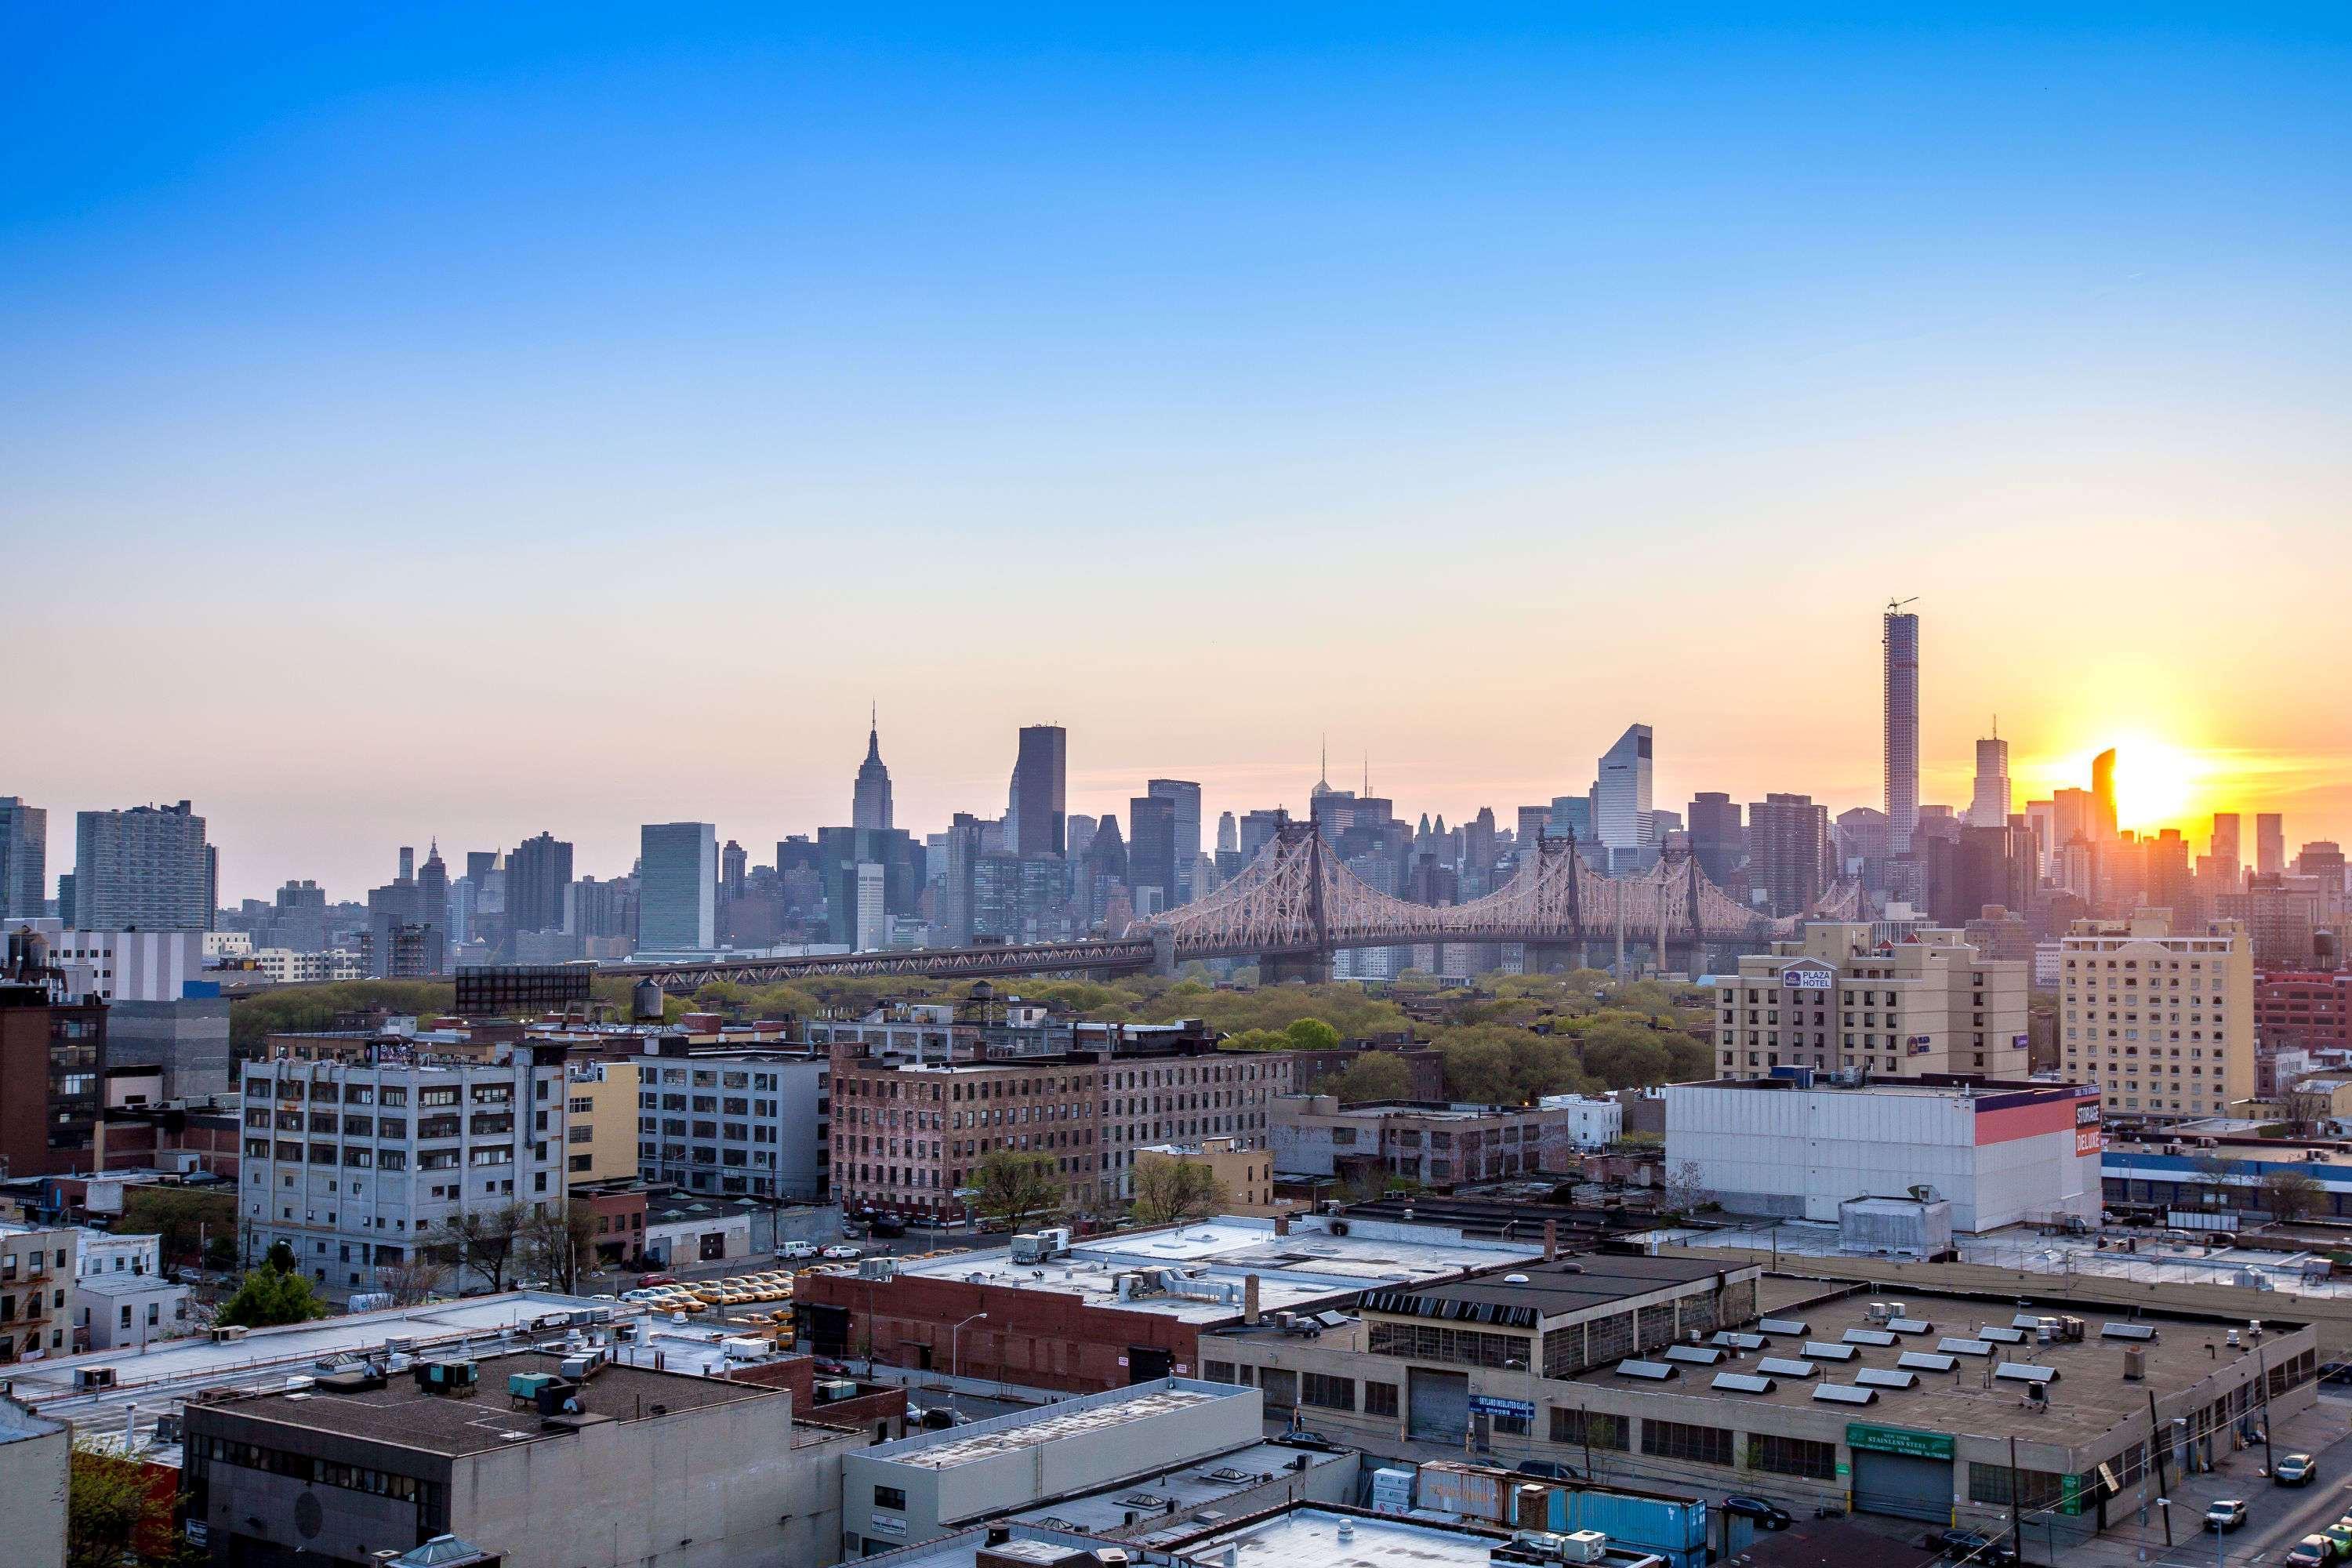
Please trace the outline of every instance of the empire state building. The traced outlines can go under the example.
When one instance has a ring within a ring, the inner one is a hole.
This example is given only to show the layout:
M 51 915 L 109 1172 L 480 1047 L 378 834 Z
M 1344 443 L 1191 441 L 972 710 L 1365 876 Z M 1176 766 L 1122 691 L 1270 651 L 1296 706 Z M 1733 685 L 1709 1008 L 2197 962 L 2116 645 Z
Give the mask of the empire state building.
M 889 829 L 893 825 L 891 785 L 887 767 L 878 754 L 878 712 L 870 729 L 868 752 L 857 771 L 854 791 L 851 826 L 860 829 Z

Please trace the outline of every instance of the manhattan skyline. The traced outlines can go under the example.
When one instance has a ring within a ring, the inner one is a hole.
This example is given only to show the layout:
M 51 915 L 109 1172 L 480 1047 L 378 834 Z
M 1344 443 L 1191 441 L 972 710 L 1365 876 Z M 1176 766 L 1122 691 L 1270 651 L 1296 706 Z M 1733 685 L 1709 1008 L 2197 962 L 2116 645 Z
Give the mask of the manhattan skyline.
M 1966 806 L 1973 742 L 1997 711 L 2021 804 L 2120 748 L 2126 826 L 2202 827 L 2212 809 L 2284 812 L 2294 839 L 2352 837 L 2352 710 L 2333 694 L 2341 669 L 2348 268 L 2345 24 L 2161 13 L 2021 31 L 1944 18 L 1782 28 L 1699 16 L 1672 29 L 1542 13 L 1420 26 L 1226 16 L 786 24 L 724 7 L 685 21 L 421 12 L 361 24 L 264 8 L 228 22 L 76 14 L 11 19 L 22 90 L 0 97 L 0 367 L 10 388 L 0 530 L 27 596 L 7 624 L 48 668 L 0 691 L 15 745 L 5 789 L 48 808 L 54 871 L 77 810 L 193 798 L 221 849 L 225 899 L 315 876 L 346 897 L 380 880 L 397 843 L 505 847 L 550 827 L 599 876 L 626 869 L 641 823 L 705 820 L 751 847 L 842 819 L 874 700 L 902 826 L 1000 809 L 1020 724 L 1069 729 L 1071 813 L 1116 811 L 1153 775 L 1199 780 L 1204 815 L 1305 802 L 1326 733 L 1335 774 L 1451 821 L 1575 791 L 1628 723 L 1657 731 L 1657 805 L 1793 789 L 1838 808 L 1879 803 L 1877 607 L 1922 595 L 1922 797 Z M 2170 780 L 2135 821 L 2134 757 Z

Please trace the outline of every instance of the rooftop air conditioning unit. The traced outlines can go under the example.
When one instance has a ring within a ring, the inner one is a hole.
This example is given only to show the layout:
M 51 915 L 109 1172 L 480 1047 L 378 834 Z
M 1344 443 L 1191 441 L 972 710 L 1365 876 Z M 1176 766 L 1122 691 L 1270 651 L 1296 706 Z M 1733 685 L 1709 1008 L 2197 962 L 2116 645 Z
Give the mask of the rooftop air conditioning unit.
M 1606 1554 L 1607 1538 L 1603 1532 L 1591 1530 L 1580 1530 L 1565 1533 L 1558 1538 L 1560 1547 L 1560 1560 L 1565 1563 L 1590 1563 L 1601 1562 Z
M 215 1325 L 210 1331 L 210 1337 L 213 1342 L 234 1342 L 245 1339 L 250 1331 L 247 1325 Z

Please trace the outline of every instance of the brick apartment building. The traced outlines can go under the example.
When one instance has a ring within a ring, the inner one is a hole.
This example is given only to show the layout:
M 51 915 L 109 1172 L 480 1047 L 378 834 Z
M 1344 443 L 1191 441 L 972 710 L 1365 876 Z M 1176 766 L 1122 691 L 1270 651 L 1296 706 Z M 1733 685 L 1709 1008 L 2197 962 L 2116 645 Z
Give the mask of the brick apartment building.
M 905 1055 L 877 1041 L 833 1042 L 832 1175 L 835 1197 L 845 1204 L 956 1221 L 966 1216 L 963 1198 L 981 1160 L 996 1152 L 1044 1153 L 1055 1160 L 1069 1208 L 1080 1212 L 1114 1207 L 1131 1194 L 1131 1172 L 1137 1150 L 1172 1140 L 1223 1135 L 1250 1147 L 1265 1147 L 1271 1101 L 1288 1089 L 1293 1067 L 1286 1054 L 1221 1052 L 1213 1035 L 1197 1028 L 1153 1034 L 1147 1044 L 1113 1037 L 1101 1048 L 1003 1057 Z
M 2305 1049 L 2352 1049 L 2352 972 L 2294 971 L 2267 971 L 2256 976 L 2253 1008 L 2257 1037 L 2264 1047 L 2297 1047 Z

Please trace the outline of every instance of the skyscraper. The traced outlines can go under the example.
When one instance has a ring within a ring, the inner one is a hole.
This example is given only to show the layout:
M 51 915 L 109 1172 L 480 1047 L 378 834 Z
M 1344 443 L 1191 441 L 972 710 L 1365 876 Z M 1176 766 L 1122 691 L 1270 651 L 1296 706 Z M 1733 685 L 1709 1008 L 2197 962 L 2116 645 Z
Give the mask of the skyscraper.
M 2004 827 L 2011 814 L 2011 795 L 2007 742 L 1998 737 L 1997 727 L 1994 735 L 1976 741 L 1976 773 L 1969 823 L 1977 827 Z
M 716 946 L 716 889 L 718 876 L 718 850 L 714 824 L 682 822 L 641 826 L 638 943 L 641 949 L 658 951 L 709 951 Z
M 29 805 L 16 796 L 0 796 L 0 919 L 33 919 L 44 915 L 47 891 L 46 867 L 47 809 Z
M 1136 913 L 1147 915 L 1173 906 L 1176 868 L 1176 801 L 1166 795 L 1150 795 L 1130 799 L 1127 849 L 1129 886 L 1133 889 Z
M 2211 887 L 2202 889 L 2208 896 L 2237 890 L 2242 879 L 2242 818 L 2237 813 L 2218 813 L 2213 816 L 2210 846 L 2210 868 L 2214 881 Z
M 1910 854 L 1918 818 L 1919 793 L 1919 618 L 1891 602 L 1882 620 L 1885 788 L 1890 853 L 1898 857 Z
M 1648 724 L 1631 724 L 1616 743 L 1599 759 L 1593 827 L 1598 839 L 1612 852 L 1612 863 L 1619 855 L 1629 855 L 1653 843 L 1652 797 L 1653 731 Z
M 1221 814 L 1218 825 L 1216 847 L 1219 854 L 1238 853 L 1240 847 L 1238 823 L 1234 813 L 1229 810 Z
M 1201 849 L 1201 790 L 1198 783 L 1170 779 L 1148 780 L 1147 795 L 1171 803 L 1171 847 L 1173 874 L 1168 900 L 1171 906 L 1190 902 L 1195 896 L 1195 870 Z M 1139 840 L 1130 842 L 1130 855 L 1139 853 Z
M 194 814 L 188 801 L 173 805 L 139 807 L 121 811 L 86 811 L 78 814 L 74 922 L 83 930 L 199 931 L 209 929 L 213 917 L 210 863 L 205 840 L 205 818 Z
M 1066 853 L 1066 731 L 1057 725 L 1024 726 L 1020 731 L 1013 794 L 1017 830 L 1013 849 L 1021 857 Z
M 2280 875 L 2285 870 L 2284 836 L 2282 814 L 2261 813 L 2256 815 L 2256 870 L 2259 875 L 2273 877 Z
M 894 826 L 890 778 L 878 752 L 878 709 L 871 720 L 868 751 L 856 775 L 851 827 L 865 829 L 887 829 Z
M 1691 848 L 1704 877 L 1719 887 L 1727 887 L 1746 853 L 1745 836 L 1740 805 L 1723 792 L 1704 792 L 1696 795 L 1689 805 L 1688 816 Z
M 558 931 L 563 926 L 565 893 L 572 879 L 572 846 L 544 832 L 518 845 L 509 856 L 505 878 L 505 907 L 509 932 Z
M 1814 804 L 1808 795 L 1769 794 L 1764 802 L 1750 804 L 1748 812 L 1748 880 L 1753 889 L 1765 895 L 1770 911 L 1777 916 L 1804 914 L 1825 891 L 1830 854 L 1827 807 Z
M 2112 747 L 2095 757 L 2092 765 L 2093 833 L 2099 841 L 2111 841 L 2117 837 L 2119 826 L 2115 782 L 2116 753 Z

